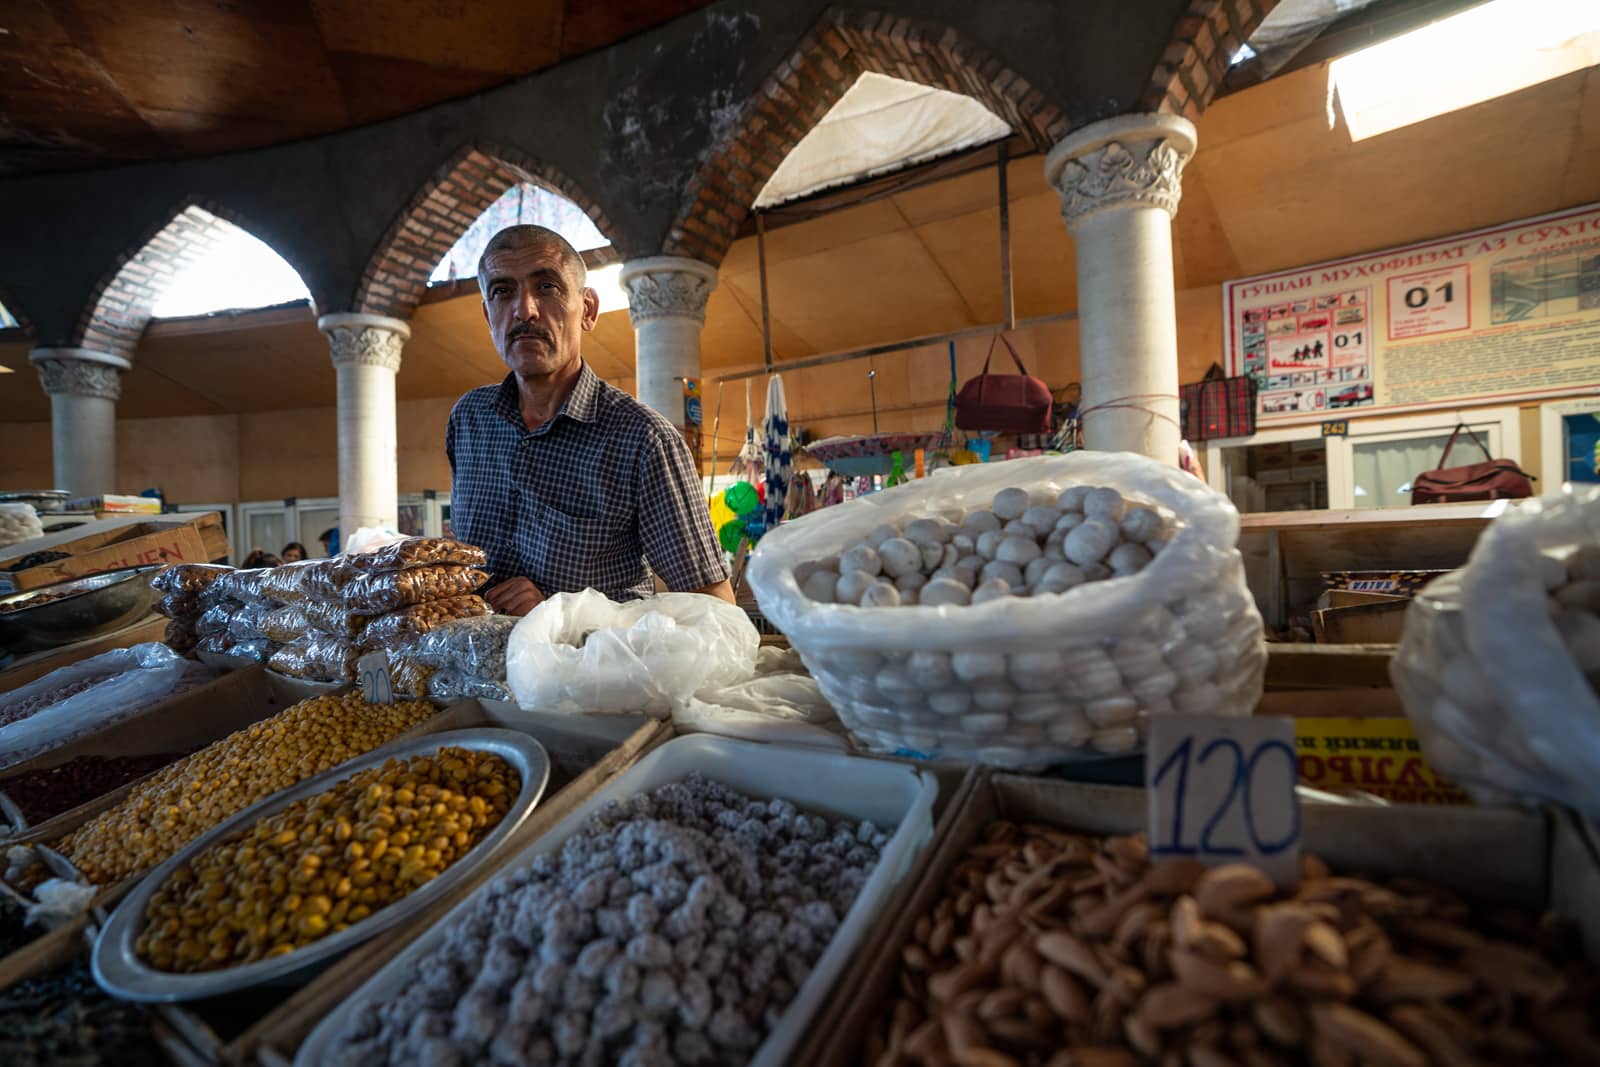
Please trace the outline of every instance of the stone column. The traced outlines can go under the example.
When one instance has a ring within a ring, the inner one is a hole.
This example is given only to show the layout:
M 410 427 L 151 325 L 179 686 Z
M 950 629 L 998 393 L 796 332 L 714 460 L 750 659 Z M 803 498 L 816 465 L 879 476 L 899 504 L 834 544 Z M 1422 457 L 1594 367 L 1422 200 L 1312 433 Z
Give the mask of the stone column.
M 320 316 L 317 327 L 328 336 L 337 378 L 337 413 L 339 480 L 339 526 L 342 546 L 359 527 L 398 527 L 398 486 L 395 381 L 400 364 L 402 347 L 411 334 L 407 322 L 383 316 L 355 313 L 339 313 Z
M 131 367 L 128 360 L 110 353 L 79 348 L 37 348 L 30 355 L 30 361 L 36 366 L 45 392 L 50 396 L 52 407 L 52 445 L 54 488 L 64 489 L 76 496 L 92 496 L 114 491 L 116 484 L 116 402 L 120 395 L 121 376 Z
M 1068 136 L 1046 156 L 1045 177 L 1059 192 L 1064 220 L 1075 240 L 1085 444 L 1092 449 L 1134 452 L 1176 464 L 1179 439 L 1178 365 L 1171 227 L 1180 197 L 1180 174 L 1196 145 L 1194 126 L 1180 116 L 1136 113 L 1096 122 Z
M 681 378 L 701 376 L 700 336 L 708 298 L 717 283 L 717 269 L 701 261 L 684 257 L 662 256 L 630 261 L 624 265 L 618 280 L 629 296 L 630 319 L 636 331 L 636 395 L 641 402 L 664 415 L 676 426 L 683 427 L 685 420 Z

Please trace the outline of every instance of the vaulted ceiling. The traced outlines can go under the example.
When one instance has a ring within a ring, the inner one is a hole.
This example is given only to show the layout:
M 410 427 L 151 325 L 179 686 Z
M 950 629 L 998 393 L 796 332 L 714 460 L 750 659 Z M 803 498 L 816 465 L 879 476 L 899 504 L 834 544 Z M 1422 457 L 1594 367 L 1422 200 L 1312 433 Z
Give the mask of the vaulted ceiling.
M 632 35 L 706 4 L 710 0 L 381 0 L 10 0 L 0 7 L 0 175 L 197 155 L 275 144 L 402 115 L 438 102 L 478 92 Z

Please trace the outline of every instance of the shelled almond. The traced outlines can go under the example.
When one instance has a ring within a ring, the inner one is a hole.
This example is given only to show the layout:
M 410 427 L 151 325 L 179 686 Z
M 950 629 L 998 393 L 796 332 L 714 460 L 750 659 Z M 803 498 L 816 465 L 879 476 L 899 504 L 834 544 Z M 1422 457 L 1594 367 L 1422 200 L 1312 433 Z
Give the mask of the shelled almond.
M 1129 1067 L 1139 1063 L 1189 1067 L 1266 1067 L 1310 1062 L 1317 1067 L 1600 1063 L 1600 973 L 1582 959 L 1577 940 L 1557 919 L 1471 905 L 1453 892 L 1408 878 L 1382 882 L 1334 875 L 1317 857 L 1304 857 L 1299 887 L 1283 891 L 1255 868 L 1237 864 L 1208 869 L 1191 860 L 1167 858 L 1151 864 L 1143 837 L 1092 837 L 1040 825 L 995 822 L 955 867 L 934 910 L 920 917 L 902 953 L 897 998 L 869 1039 L 864 1063 L 976 1067 Z

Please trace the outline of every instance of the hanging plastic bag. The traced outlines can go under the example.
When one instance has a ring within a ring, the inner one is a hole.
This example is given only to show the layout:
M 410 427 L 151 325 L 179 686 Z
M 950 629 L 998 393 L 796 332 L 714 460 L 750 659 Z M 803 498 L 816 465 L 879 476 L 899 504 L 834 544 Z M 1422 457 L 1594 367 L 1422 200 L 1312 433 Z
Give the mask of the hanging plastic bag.
M 664 717 L 702 688 L 728 686 L 751 676 L 755 666 L 760 637 L 745 611 L 717 598 L 691 593 L 670 593 L 619 604 L 592 589 L 573 594 L 557 594 L 536 607 L 513 629 L 507 653 L 507 681 L 520 706 L 530 710 L 611 713 L 639 712 Z
M 674 708 L 672 716 L 675 727 L 684 732 L 703 732 L 764 742 L 800 744 L 837 748 L 849 747 L 843 728 L 814 678 L 807 674 L 798 656 L 790 650 L 762 647 L 758 651 L 756 675 L 731 685 L 700 690 L 684 705 Z
M 211 673 L 201 665 L 180 657 L 162 643 L 150 642 L 108 652 L 56 670 L 0 698 L 0 754 L 0 768 L 12 766 L 72 739 L 112 725 L 208 679 Z
M 1600 664 L 1600 487 L 1530 500 L 1499 516 L 1480 536 L 1466 566 L 1429 584 L 1408 607 L 1403 638 L 1390 672 L 1433 768 L 1457 781 L 1481 803 L 1538 803 L 1549 799 L 1573 807 L 1591 819 L 1600 819 Z

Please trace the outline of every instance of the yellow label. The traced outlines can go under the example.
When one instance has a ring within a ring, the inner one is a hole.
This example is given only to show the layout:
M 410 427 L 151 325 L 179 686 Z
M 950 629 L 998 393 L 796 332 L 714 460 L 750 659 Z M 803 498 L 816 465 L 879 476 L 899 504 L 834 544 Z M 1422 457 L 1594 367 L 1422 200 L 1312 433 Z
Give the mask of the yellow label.
M 1361 791 L 1395 803 L 1430 804 L 1471 804 L 1470 798 L 1459 786 L 1433 769 L 1424 759 L 1420 744 L 1409 720 L 1402 718 L 1333 718 L 1295 718 L 1299 781 L 1306 786 L 1331 792 Z

